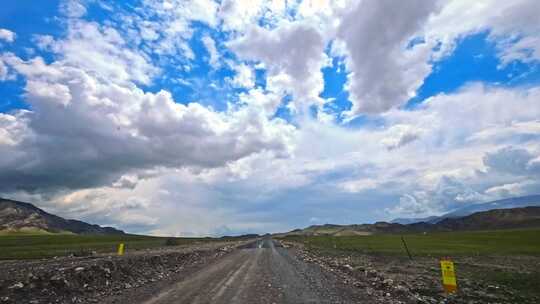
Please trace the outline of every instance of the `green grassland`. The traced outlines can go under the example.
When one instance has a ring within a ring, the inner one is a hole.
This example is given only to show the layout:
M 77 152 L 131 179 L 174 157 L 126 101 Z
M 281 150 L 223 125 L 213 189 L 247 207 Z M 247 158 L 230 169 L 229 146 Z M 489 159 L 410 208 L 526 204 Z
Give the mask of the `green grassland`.
M 207 241 L 212 240 L 205 238 L 169 238 L 134 235 L 86 235 L 33 233 L 9 233 L 11 234 L 0 235 L 0 259 L 24 259 L 47 258 L 58 256 L 64 256 L 72 254 L 77 255 L 87 255 L 94 251 L 100 253 L 115 252 L 119 243 L 124 243 L 128 252 L 134 250 L 167 246 L 189 244 L 196 242 Z
M 521 230 L 480 231 L 476 232 L 444 232 L 421 234 L 407 234 L 403 235 L 409 249 L 413 256 L 478 255 L 512 255 L 516 254 L 527 255 L 540 255 L 540 229 Z M 389 234 L 376 234 L 367 236 L 289 236 L 283 239 L 305 243 L 310 248 L 360 252 L 374 254 L 406 255 L 401 235 Z

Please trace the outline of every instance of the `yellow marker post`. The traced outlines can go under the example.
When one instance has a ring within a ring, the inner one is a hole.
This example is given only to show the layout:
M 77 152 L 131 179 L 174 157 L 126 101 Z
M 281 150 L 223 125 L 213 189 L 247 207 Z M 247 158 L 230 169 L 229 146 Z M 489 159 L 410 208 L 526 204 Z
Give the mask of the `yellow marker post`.
M 440 261 L 442 274 L 442 278 L 444 290 L 448 293 L 455 293 L 457 290 L 457 282 L 455 274 L 454 263 L 449 259 L 444 259 Z
M 124 255 L 124 243 L 120 243 L 118 247 L 118 251 L 117 252 L 119 256 Z

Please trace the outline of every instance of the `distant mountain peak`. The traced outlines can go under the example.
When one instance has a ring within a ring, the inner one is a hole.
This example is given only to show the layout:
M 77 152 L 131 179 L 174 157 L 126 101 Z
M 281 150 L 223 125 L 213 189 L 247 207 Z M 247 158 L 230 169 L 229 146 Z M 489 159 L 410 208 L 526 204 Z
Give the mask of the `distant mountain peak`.
M 34 232 L 57 233 L 92 234 L 124 234 L 123 231 L 110 227 L 103 227 L 76 220 L 67 219 L 48 213 L 32 204 L 18 201 L 0 198 L 0 231 L 9 232 Z

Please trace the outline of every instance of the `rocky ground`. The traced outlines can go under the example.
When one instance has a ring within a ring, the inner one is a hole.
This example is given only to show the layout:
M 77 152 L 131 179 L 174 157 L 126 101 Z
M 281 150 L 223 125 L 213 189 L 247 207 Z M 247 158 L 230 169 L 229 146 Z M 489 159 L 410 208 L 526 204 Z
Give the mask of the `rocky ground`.
M 136 288 L 154 288 L 159 289 L 161 285 L 165 285 L 227 254 L 232 251 L 240 243 L 204 243 L 196 245 L 139 251 L 120 256 L 113 256 L 99 255 L 87 257 L 66 257 L 54 259 L 31 261 L 8 261 L 0 263 L 0 303 L 114 303 L 117 296 Z
M 371 255 L 333 250 L 325 250 L 307 249 L 302 244 L 292 243 L 283 243 L 287 247 L 291 247 L 297 250 L 297 256 L 306 262 L 318 264 L 326 270 L 340 275 L 343 281 L 360 289 L 364 289 L 375 301 L 383 303 L 385 297 L 387 303 L 540 303 L 540 286 L 538 272 L 540 265 L 540 257 L 523 256 L 501 257 L 475 256 L 460 257 L 454 258 L 458 281 L 458 293 L 453 295 L 444 294 L 441 284 L 439 259 L 434 257 L 415 257 L 411 261 L 407 257 L 376 255 Z

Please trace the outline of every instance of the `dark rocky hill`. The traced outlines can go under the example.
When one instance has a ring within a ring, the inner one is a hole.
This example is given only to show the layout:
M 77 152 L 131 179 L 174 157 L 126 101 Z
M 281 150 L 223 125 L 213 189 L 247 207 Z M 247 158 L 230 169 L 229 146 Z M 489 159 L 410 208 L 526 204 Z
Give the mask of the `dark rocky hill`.
M 37 232 L 60 233 L 89 234 L 124 234 L 124 232 L 110 227 L 103 227 L 86 223 L 78 220 L 70 220 L 54 215 L 48 213 L 38 208 L 31 204 L 17 201 L 0 198 L 0 231 L 7 232 Z
M 540 207 L 532 206 L 528 207 L 507 209 L 498 209 L 474 213 L 471 215 L 459 218 L 448 218 L 441 221 L 434 225 L 437 228 L 443 230 L 480 230 L 503 229 L 525 228 L 540 227 Z

